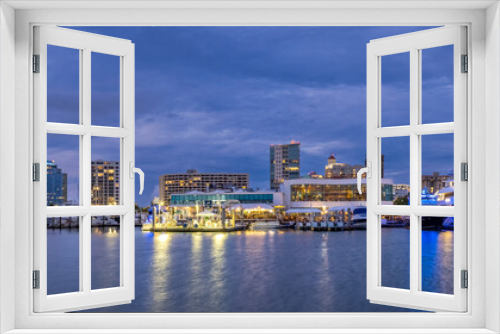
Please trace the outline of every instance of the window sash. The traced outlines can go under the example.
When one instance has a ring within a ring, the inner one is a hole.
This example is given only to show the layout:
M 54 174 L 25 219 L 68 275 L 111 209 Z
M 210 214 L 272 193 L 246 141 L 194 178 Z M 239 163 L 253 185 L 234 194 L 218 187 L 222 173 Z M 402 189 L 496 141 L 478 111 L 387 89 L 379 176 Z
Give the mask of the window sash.
M 130 41 L 96 35 L 68 29 L 37 26 L 34 30 L 34 54 L 40 54 L 40 72 L 33 75 L 34 83 L 34 162 L 40 163 L 40 182 L 34 182 L 34 259 L 33 270 L 40 270 L 40 289 L 34 289 L 34 312 L 65 311 L 79 310 L 114 304 L 129 303 L 134 297 L 134 220 L 135 216 L 134 193 L 134 182 L 129 176 L 129 162 L 134 162 L 135 143 L 134 138 L 134 47 Z M 70 124 L 47 122 L 47 45 L 53 45 L 80 50 L 80 91 L 79 124 Z M 47 295 L 47 217 L 79 217 L 79 292 L 51 295 Z M 79 205 L 47 207 L 47 175 L 44 167 L 47 160 L 47 134 L 77 135 L 80 139 L 79 150 Z M 100 215 L 120 215 L 120 287 L 96 290 L 91 290 L 91 218 Z M 91 52 L 97 52 L 120 56 L 120 127 L 93 126 L 91 122 Z M 91 139 L 95 136 L 120 138 L 120 205 L 93 206 L 91 198 Z
M 460 164 L 467 161 L 466 113 L 467 107 L 467 76 L 460 72 L 461 54 L 466 54 L 466 27 L 453 26 L 433 29 L 371 41 L 367 47 L 368 72 L 367 77 L 367 161 L 371 162 L 371 176 L 367 182 L 367 295 L 371 302 L 388 305 L 427 310 L 440 310 L 465 312 L 467 308 L 467 290 L 461 288 L 460 280 L 461 270 L 467 270 L 467 223 L 467 190 L 466 183 L 460 181 Z M 421 124 L 421 49 L 428 49 L 446 45 L 454 45 L 454 123 Z M 457 223 L 454 228 L 454 295 L 448 295 L 421 291 L 422 275 L 421 260 L 422 256 L 421 243 L 421 220 L 423 216 L 453 217 Z M 421 183 L 421 135 L 442 133 L 454 133 L 454 143 L 455 207 L 433 207 L 420 205 Z M 405 290 L 385 287 L 381 286 L 382 254 L 380 215 L 392 214 L 410 216 L 410 290 Z M 381 57 L 402 52 L 410 52 L 410 126 L 381 127 Z M 380 205 L 380 195 L 381 178 L 380 173 L 381 139 L 389 137 L 410 137 L 410 205 L 402 206 L 390 206 Z

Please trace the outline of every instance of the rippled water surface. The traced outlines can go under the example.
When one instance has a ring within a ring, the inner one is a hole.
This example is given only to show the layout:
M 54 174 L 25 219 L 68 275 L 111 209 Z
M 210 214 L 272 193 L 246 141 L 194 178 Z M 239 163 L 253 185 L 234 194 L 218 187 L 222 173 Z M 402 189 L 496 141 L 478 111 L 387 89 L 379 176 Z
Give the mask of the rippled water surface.
M 377 312 L 412 311 L 404 309 L 371 304 L 366 298 L 366 231 L 334 232 L 320 232 L 285 230 L 262 230 L 228 233 L 161 233 L 143 232 L 137 227 L 135 234 L 136 250 L 136 299 L 130 304 L 90 310 L 94 312 Z M 78 230 L 48 230 L 48 270 L 49 294 L 78 290 Z M 422 235 L 423 290 L 430 291 L 453 293 L 453 232 L 424 231 Z M 119 229 L 113 227 L 93 228 L 92 239 L 92 287 L 116 286 L 119 282 Z M 383 250 L 382 268 L 383 284 L 409 286 L 409 230 L 405 228 L 382 229 Z

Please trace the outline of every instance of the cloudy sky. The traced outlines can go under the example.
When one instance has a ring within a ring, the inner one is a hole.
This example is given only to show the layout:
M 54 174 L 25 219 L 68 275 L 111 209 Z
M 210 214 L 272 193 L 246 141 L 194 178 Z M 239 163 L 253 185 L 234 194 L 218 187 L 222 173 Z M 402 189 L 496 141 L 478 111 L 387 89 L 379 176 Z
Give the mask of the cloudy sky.
M 139 204 L 146 205 L 158 191 L 158 176 L 167 173 L 180 173 L 192 168 L 202 172 L 233 172 L 250 173 L 251 187 L 269 188 L 269 145 L 297 141 L 301 142 L 301 163 L 302 175 L 314 170 L 322 175 L 328 156 L 333 152 L 340 163 L 363 164 L 366 152 L 366 44 L 373 39 L 421 30 L 421 27 L 85 27 L 75 29 L 127 39 L 136 44 L 136 165 L 144 170 L 146 177 L 144 194 L 136 197 Z M 78 51 L 50 46 L 48 58 L 48 121 L 78 123 Z M 453 99 L 452 46 L 423 51 L 422 78 L 424 85 L 422 103 L 424 123 L 453 121 Z M 119 91 L 119 63 L 116 56 L 92 54 L 92 120 L 95 125 L 118 125 Z M 409 124 L 409 54 L 383 57 L 382 126 Z M 48 135 L 48 157 L 69 173 L 69 199 L 78 198 L 78 139 L 62 135 Z M 382 141 L 386 168 L 385 177 L 408 184 L 409 162 L 409 138 L 389 138 Z M 423 171 L 447 173 L 451 167 L 453 156 L 450 150 L 454 135 L 435 135 L 423 139 Z M 92 159 L 118 159 L 119 143 L 112 139 L 95 138 L 92 143 Z

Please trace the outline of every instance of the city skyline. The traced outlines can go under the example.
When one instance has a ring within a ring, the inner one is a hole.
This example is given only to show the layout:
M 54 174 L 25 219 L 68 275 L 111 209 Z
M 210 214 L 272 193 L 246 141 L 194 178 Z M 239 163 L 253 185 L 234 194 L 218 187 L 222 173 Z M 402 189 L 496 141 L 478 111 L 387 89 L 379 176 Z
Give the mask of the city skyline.
M 153 196 L 158 196 L 158 175 L 180 172 L 193 168 L 205 173 L 250 173 L 252 188 L 269 189 L 269 145 L 296 141 L 301 142 L 301 175 L 311 171 L 322 172 L 327 157 L 333 152 L 340 161 L 350 164 L 363 164 L 366 153 L 366 45 L 370 40 L 424 29 L 428 27 L 81 27 L 72 29 L 129 39 L 136 44 L 136 165 L 146 172 L 144 195 L 135 194 L 139 205 L 147 205 Z M 93 62 L 92 80 L 100 84 L 93 86 L 92 105 L 101 120 L 116 119 L 116 88 L 106 88 L 116 80 L 116 74 L 106 71 L 112 61 Z M 406 118 L 400 111 L 407 103 L 404 74 L 407 65 L 404 60 L 395 59 L 392 72 L 383 78 L 384 87 L 390 92 L 391 100 L 386 102 L 389 116 L 397 123 Z M 400 155 L 407 151 L 403 142 L 384 147 L 386 177 L 398 183 L 407 183 L 410 162 Z M 72 187 L 78 179 L 78 146 L 76 142 L 70 150 L 68 140 L 51 141 L 48 157 L 65 161 L 64 169 L 77 171 L 68 174 L 68 197 L 72 199 Z M 68 97 L 76 93 L 74 77 L 67 75 L 69 65 L 78 63 L 77 58 L 55 56 L 51 61 L 60 63 L 62 71 L 49 77 L 49 88 Z M 440 114 L 449 114 L 449 107 L 442 98 L 451 92 L 435 89 L 452 82 L 453 77 L 441 75 L 430 80 L 426 87 L 437 94 L 431 108 L 443 110 Z M 424 172 L 447 171 L 442 162 L 450 158 L 441 153 L 451 146 L 448 139 L 432 146 L 440 149 L 429 156 Z M 113 144 L 93 144 L 92 157 L 112 160 L 120 153 Z M 69 103 L 62 99 L 50 112 L 60 118 L 66 117 Z M 424 67 L 423 79 L 434 70 Z M 443 67 L 442 61 L 434 66 Z M 165 43 L 156 43 L 159 38 Z

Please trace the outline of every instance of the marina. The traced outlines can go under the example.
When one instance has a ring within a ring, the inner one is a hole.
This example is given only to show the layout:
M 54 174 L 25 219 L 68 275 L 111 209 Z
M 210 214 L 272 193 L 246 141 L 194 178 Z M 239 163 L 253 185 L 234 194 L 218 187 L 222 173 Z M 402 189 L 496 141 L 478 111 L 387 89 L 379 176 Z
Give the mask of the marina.
M 295 230 L 290 228 L 269 229 L 255 226 L 247 230 L 227 233 L 215 232 L 197 233 L 147 232 L 135 228 L 136 274 L 136 299 L 130 304 L 94 309 L 89 312 L 402 312 L 411 310 L 372 304 L 366 298 L 366 230 L 351 230 L 340 233 Z M 48 283 L 49 293 L 71 292 L 78 290 L 78 230 L 66 229 L 48 230 Z M 428 291 L 453 293 L 453 231 L 423 231 L 422 244 L 423 287 Z M 119 284 L 119 248 L 120 230 L 115 227 L 93 227 L 92 232 L 92 261 L 100 263 L 92 270 L 92 280 L 98 287 L 113 287 Z M 382 278 L 384 283 L 403 287 L 409 284 L 409 230 L 405 228 L 384 228 L 381 233 L 384 241 Z

